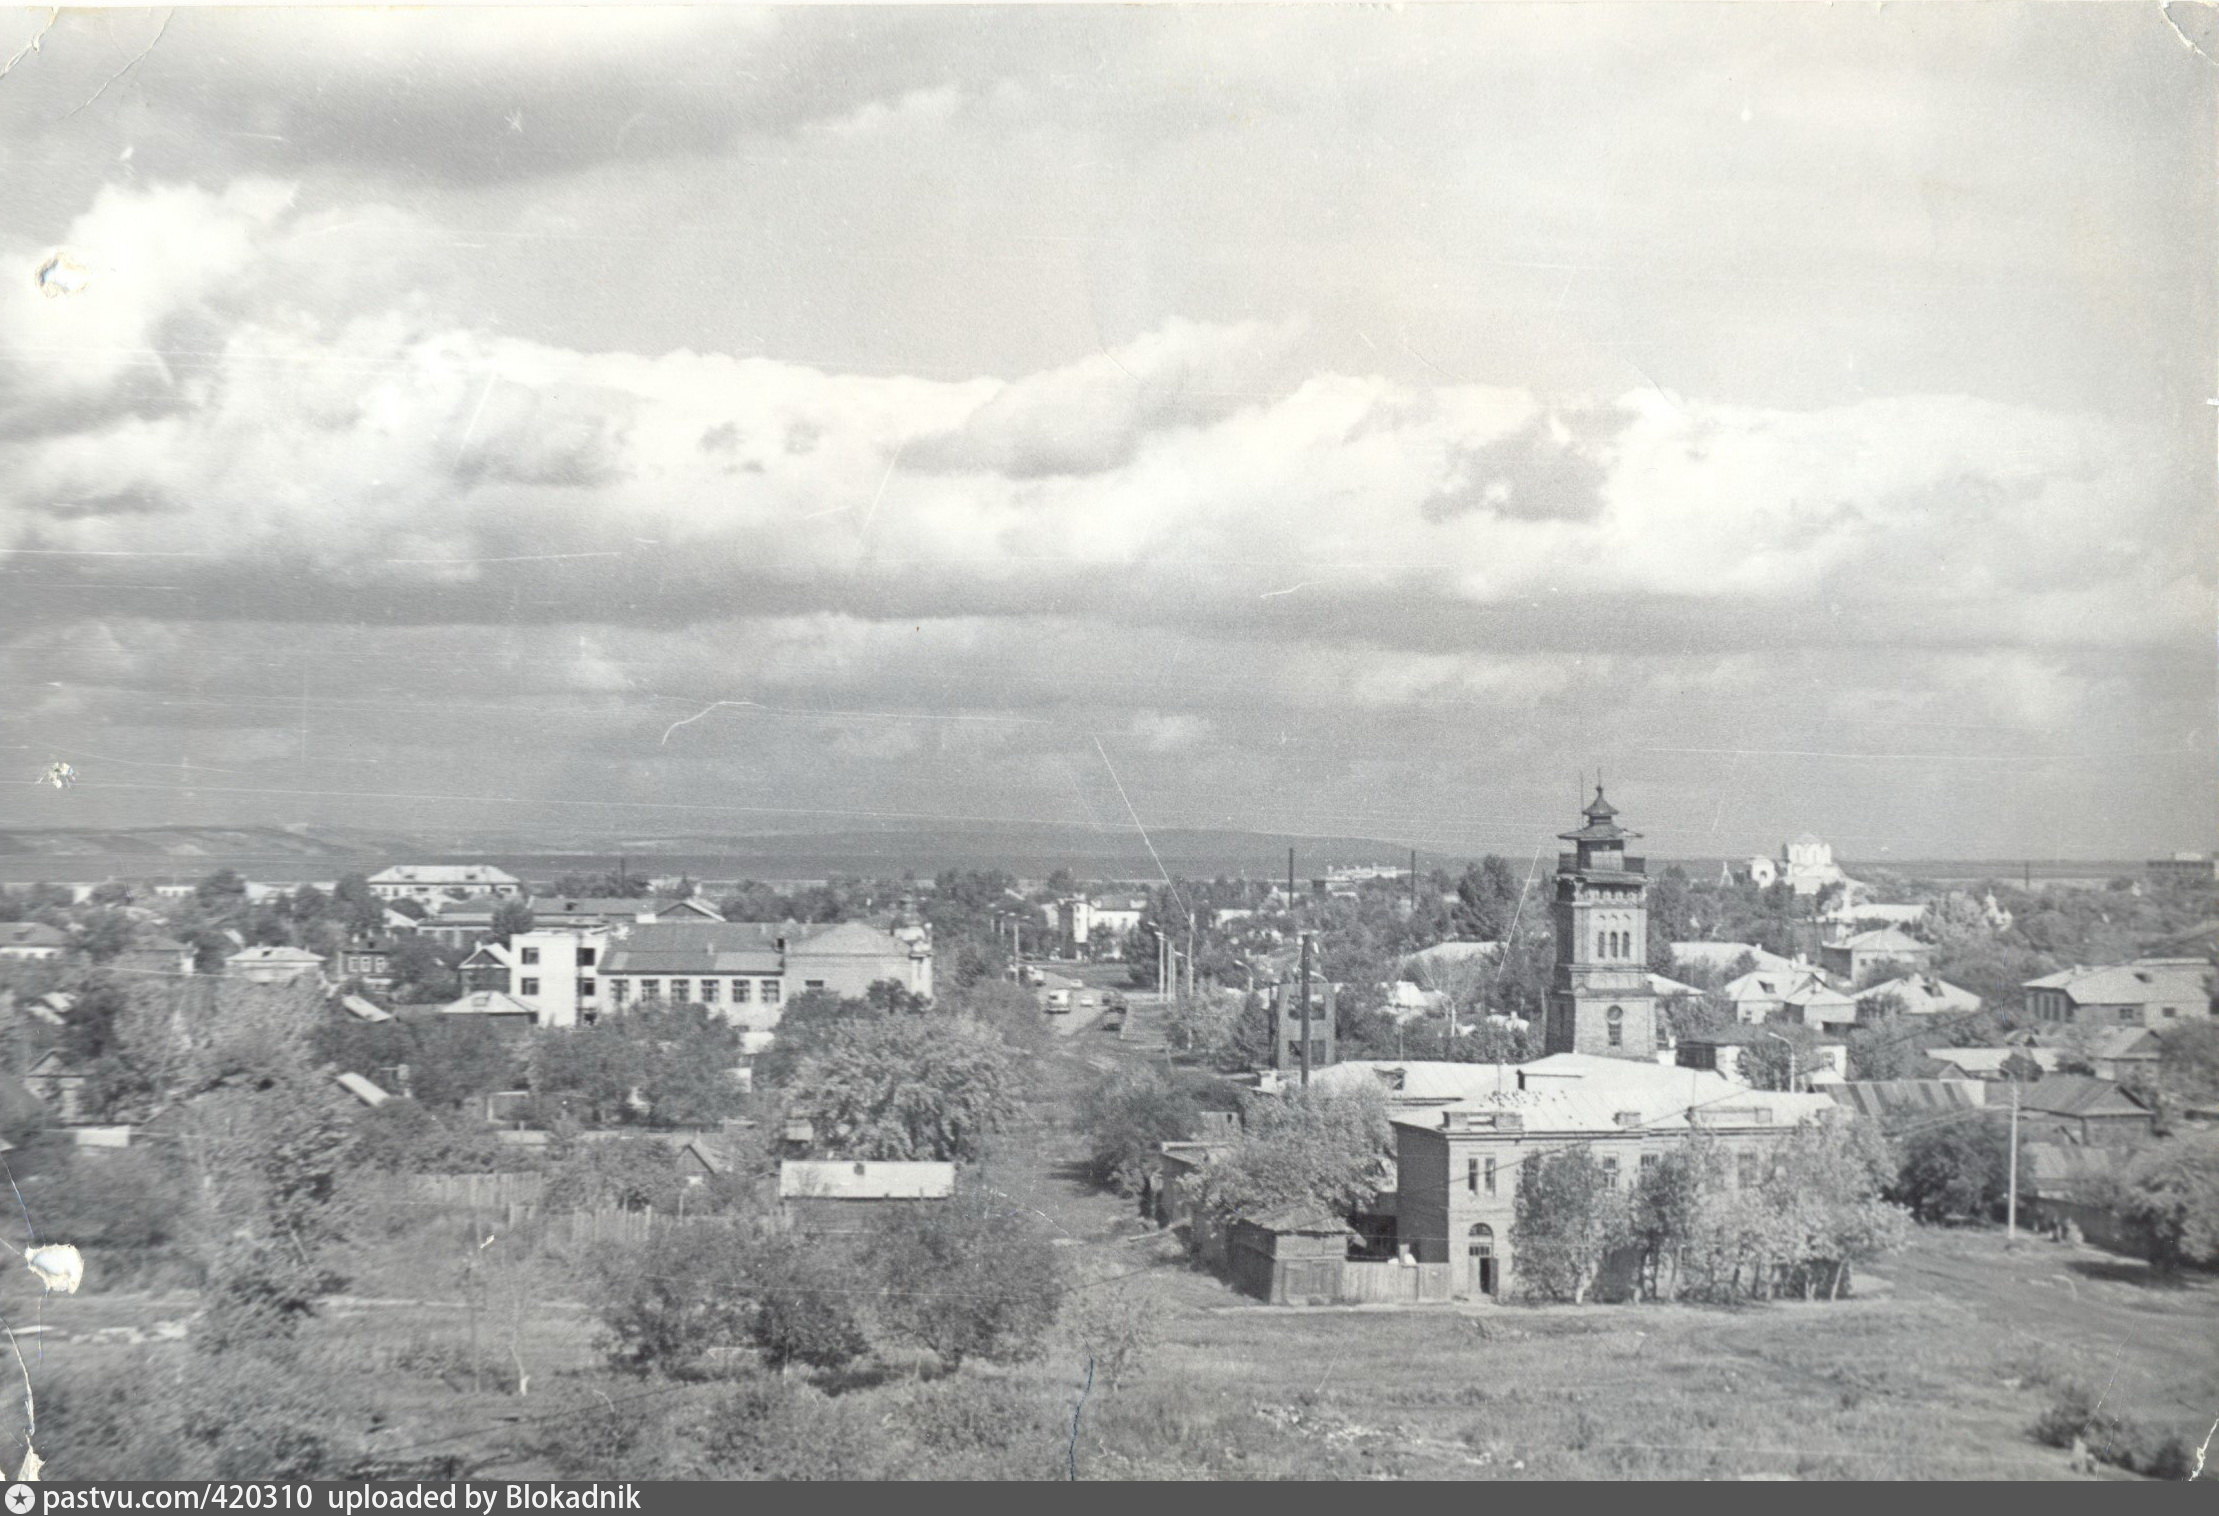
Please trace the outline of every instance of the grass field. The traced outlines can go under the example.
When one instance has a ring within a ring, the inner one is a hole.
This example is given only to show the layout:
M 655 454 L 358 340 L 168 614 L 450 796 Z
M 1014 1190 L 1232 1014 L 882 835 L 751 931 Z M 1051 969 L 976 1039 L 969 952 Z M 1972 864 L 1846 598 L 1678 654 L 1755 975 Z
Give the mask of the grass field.
M 1081 1300 L 1101 1291 L 1133 1302 L 1159 1339 L 1123 1384 L 1087 1395 L 1070 1439 L 1087 1349 L 1066 1332 L 1043 1360 L 1009 1369 L 970 1364 L 960 1372 L 1025 1409 L 1000 1435 L 1025 1445 L 988 1449 L 963 1469 L 1030 1476 L 1076 1466 L 1079 1477 L 2040 1479 L 2072 1477 L 2065 1452 L 2036 1443 L 2030 1428 L 2067 1383 L 2087 1384 L 2109 1409 L 2198 1445 L 2219 1414 L 2219 1281 L 2153 1282 L 2138 1265 L 2088 1249 L 2023 1238 L 2010 1248 L 1997 1230 L 1920 1230 L 1907 1250 L 1860 1273 L 1854 1299 L 1714 1306 L 1264 1308 L 1189 1265 L 1170 1241 L 1078 1177 L 1076 1140 L 1044 1118 L 986 1175 L 1016 1209 L 1044 1219 L 1082 1282 Z M 574 1258 L 535 1256 L 485 1276 L 476 1326 L 460 1302 L 461 1263 L 474 1246 L 457 1221 L 394 1236 L 359 1259 L 355 1283 L 306 1332 L 307 1361 L 346 1385 L 370 1449 L 400 1459 L 455 1451 L 491 1477 L 534 1477 L 551 1471 L 523 1448 L 552 1426 L 587 1428 L 604 1398 L 633 1394 L 598 1371 L 592 1316 L 575 1300 Z M 186 1349 L 153 1333 L 197 1308 L 191 1294 L 102 1293 L 95 1258 L 86 1295 L 48 1300 L 35 1312 L 12 1284 L 8 1320 L 46 1328 L 21 1340 L 40 1391 L 144 1372 Z M 837 1391 L 855 1426 L 891 1424 L 922 1391 L 901 1368 Z M 1055 1083 L 1148 1048 L 1092 1034 L 1056 1042 Z M 106 1471 L 73 1465 L 64 1416 L 61 1441 L 40 1444 L 56 1478 L 95 1477 Z

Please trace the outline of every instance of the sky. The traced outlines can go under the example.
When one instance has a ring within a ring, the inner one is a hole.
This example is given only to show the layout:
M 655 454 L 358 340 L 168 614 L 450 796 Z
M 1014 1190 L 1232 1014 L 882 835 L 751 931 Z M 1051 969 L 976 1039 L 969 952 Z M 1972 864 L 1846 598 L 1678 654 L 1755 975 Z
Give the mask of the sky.
M 1655 855 L 1730 856 L 1813 830 L 1848 858 L 2128 858 L 2212 846 L 2219 824 L 2214 477 L 2214 28 L 2203 6 L 1761 4 L 0 11 L 0 770 L 0 826 L 207 824 L 544 829 L 625 838 L 988 819 L 1356 835 L 1470 854 L 1551 848 L 1596 773 Z

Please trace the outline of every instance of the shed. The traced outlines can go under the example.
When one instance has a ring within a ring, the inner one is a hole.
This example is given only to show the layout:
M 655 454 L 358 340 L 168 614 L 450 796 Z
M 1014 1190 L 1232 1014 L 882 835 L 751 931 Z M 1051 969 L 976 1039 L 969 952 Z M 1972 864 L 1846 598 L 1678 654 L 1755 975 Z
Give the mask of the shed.
M 2136 1143 L 2153 1135 L 2155 1114 L 2115 1083 L 2084 1075 L 2050 1074 L 2022 1090 L 2019 1101 L 2022 1120 L 2063 1133 L 2084 1144 Z
M 1228 1237 L 1228 1265 L 1235 1286 L 1271 1304 L 1328 1304 L 1338 1299 L 1350 1240 L 1355 1234 L 1345 1219 L 1321 1208 L 1296 1204 L 1235 1221 Z

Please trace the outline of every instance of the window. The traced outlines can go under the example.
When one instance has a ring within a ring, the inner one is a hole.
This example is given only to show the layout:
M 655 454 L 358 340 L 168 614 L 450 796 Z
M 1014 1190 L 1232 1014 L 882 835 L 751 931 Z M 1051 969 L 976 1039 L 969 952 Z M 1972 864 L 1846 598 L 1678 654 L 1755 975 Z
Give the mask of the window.
M 1644 1178 L 1650 1175 L 1656 1170 L 1660 1160 L 1659 1155 L 1653 1152 L 1645 1152 L 1640 1155 L 1639 1164 L 1641 1173 Z
M 1323 1065 L 1327 1059 L 1326 1043 L 1322 1040 L 1313 1040 L 1311 1044 L 1310 1060 L 1313 1065 Z
M 612 980 L 611 998 L 615 1004 L 621 1005 L 625 1003 L 629 995 L 630 985 L 628 981 L 623 979 Z
M 519 980 L 519 994 L 528 997 L 536 997 L 540 991 L 540 982 L 538 978 L 526 977 Z
M 1623 1045 L 1623 1008 L 1617 1005 L 1611 1005 L 1606 1013 L 1607 1031 L 1607 1044 L 1612 1047 L 1619 1047 Z
M 825 989 L 825 981 L 818 979 L 805 980 L 805 991 L 812 991 Z
M 2123 1024 L 2133 1024 L 2137 1019 L 2136 1007 L 2120 1007 L 2117 1011 L 2117 1020 Z
M 1469 1193 L 1478 1194 L 1480 1186 L 1480 1159 L 1475 1156 L 1467 1159 L 1467 1188 Z
M 717 981 L 709 979 L 703 979 L 700 986 L 700 1001 L 705 1005 L 713 1005 L 718 1001 L 719 991 L 719 985 Z
M 743 1004 L 748 1003 L 751 997 L 752 982 L 745 979 L 736 979 L 731 982 L 731 1001 L 735 1004 Z
M 691 981 L 687 979 L 673 979 L 670 983 L 670 999 L 681 1004 L 691 999 Z
M 2178 1015 L 2178 1011 L 2177 1007 L 2167 1006 L 2162 1008 L 2161 1014 L 2166 1019 L 2173 1019 Z
M 582 946 L 578 953 L 578 964 L 582 967 L 592 967 L 596 965 L 597 959 L 597 949 L 590 946 Z
M 520 962 L 525 965 L 537 965 L 540 961 L 540 952 L 538 948 L 526 946 L 520 950 Z
M 1491 1196 L 1497 1193 L 1497 1160 L 1490 1157 L 1485 1160 L 1483 1174 L 1484 1192 Z
M 652 979 L 640 980 L 640 991 L 642 999 L 659 999 L 661 995 L 661 981 Z
M 1601 1168 L 1606 1188 L 1617 1189 L 1619 1181 L 1619 1161 L 1614 1155 L 1601 1159 Z
M 1758 1166 L 1756 1154 L 1744 1152 L 1737 1155 L 1736 1174 L 1738 1187 L 1744 1189 L 1754 1189 L 1758 1182 Z
M 779 1004 L 781 1000 L 781 982 L 774 979 L 767 979 L 760 982 L 760 998 L 763 1004 Z
M 579 984 L 580 999 L 593 999 L 596 994 L 596 981 L 592 976 L 580 977 Z
M 1538 1176 L 1540 1161 L 1539 1153 L 1528 1153 L 1521 1161 L 1521 1168 L 1525 1179 L 1529 1181 Z

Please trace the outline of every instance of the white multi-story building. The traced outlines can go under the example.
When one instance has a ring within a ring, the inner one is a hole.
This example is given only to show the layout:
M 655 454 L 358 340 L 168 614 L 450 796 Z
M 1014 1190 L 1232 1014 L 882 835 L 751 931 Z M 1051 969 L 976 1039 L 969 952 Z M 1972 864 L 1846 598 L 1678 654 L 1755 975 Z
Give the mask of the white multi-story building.
M 515 898 L 524 894 L 523 882 L 506 871 L 490 865 L 476 864 L 468 865 L 403 865 L 391 867 L 367 878 L 371 894 L 382 899 L 412 899 L 423 901 L 480 897 Z
M 861 923 L 824 925 L 656 921 L 606 927 L 545 927 L 517 935 L 509 945 L 509 994 L 538 1012 L 540 1026 L 570 1026 L 647 1001 L 702 1004 L 747 1031 L 767 1032 L 776 1027 L 787 1001 L 814 989 L 857 998 L 883 980 L 928 999 L 934 993 L 930 937 L 919 928 L 891 934 Z

